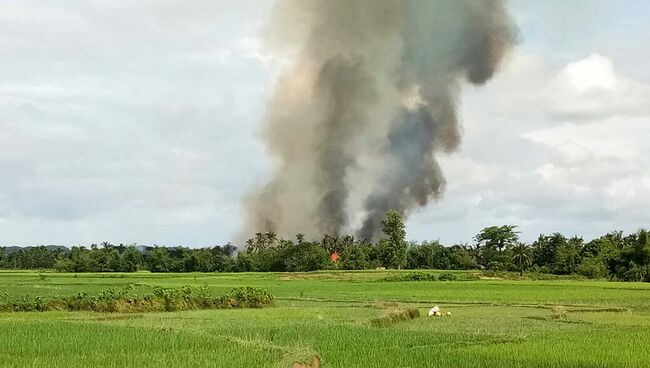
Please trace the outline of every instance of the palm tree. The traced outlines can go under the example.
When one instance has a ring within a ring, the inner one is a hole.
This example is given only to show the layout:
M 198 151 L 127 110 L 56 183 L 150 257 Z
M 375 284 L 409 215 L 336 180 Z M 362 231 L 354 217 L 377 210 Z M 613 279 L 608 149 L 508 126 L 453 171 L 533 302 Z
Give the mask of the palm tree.
M 472 245 L 468 245 L 466 242 L 465 244 L 461 246 L 465 249 L 477 266 L 480 266 L 481 262 L 481 250 L 479 245 L 478 244 Z
M 303 243 L 305 239 L 305 234 L 303 233 L 297 233 L 296 235 L 296 239 L 298 243 L 299 244 Z
M 346 235 L 342 237 L 341 242 L 343 244 L 341 244 L 343 248 L 347 248 L 353 245 L 355 241 L 355 240 L 354 236 L 350 235 Z
M 256 241 L 252 238 L 248 238 L 250 239 L 246 240 L 246 249 L 250 252 L 255 252 L 256 250 Z
M 258 232 L 256 234 L 255 232 L 254 245 L 254 246 L 256 250 L 260 250 L 266 248 L 266 242 L 264 233 Z
M 322 247 L 327 250 L 330 254 L 338 250 L 338 247 L 339 239 L 338 235 L 323 234 L 322 243 Z
M 277 238 L 277 234 L 275 232 L 271 231 L 267 231 L 265 235 L 266 239 L 266 245 L 268 248 L 272 248 L 275 247 L 278 240 Z
M 530 247 L 522 242 L 518 242 L 513 249 L 513 260 L 518 267 L 520 272 L 520 276 L 523 276 L 524 269 L 530 265 L 530 257 L 529 253 Z

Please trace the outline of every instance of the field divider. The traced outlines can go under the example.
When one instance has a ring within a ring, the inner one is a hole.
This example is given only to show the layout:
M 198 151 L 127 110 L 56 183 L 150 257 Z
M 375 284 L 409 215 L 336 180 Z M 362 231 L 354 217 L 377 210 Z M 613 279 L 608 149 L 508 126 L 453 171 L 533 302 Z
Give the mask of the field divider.
M 170 288 L 154 287 L 152 294 L 138 295 L 131 295 L 132 285 L 120 290 L 110 289 L 105 290 L 94 296 L 89 296 L 85 291 L 72 296 L 58 299 L 46 300 L 39 296 L 33 297 L 27 295 L 17 300 L 6 300 L 0 307 L 0 311 L 10 312 L 79 311 L 112 312 L 129 313 L 136 312 L 171 311 L 205 309 L 256 308 L 271 306 L 274 301 L 273 296 L 266 290 L 248 286 L 234 288 L 223 295 L 215 297 L 210 295 L 206 285 L 200 287 L 190 286 L 184 286 L 176 289 Z

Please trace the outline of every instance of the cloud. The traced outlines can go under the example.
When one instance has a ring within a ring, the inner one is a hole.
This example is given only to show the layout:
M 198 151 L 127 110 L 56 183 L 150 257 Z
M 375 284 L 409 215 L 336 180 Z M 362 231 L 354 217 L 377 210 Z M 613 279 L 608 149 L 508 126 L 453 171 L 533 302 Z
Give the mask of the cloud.
M 61 243 L 75 245 L 101 241 L 204 245 L 231 241 L 240 225 L 240 197 L 269 174 L 268 159 L 256 135 L 269 92 L 284 55 L 268 55 L 258 30 L 266 16 L 272 1 L 219 2 L 200 0 L 181 6 L 176 2 L 68 2 L 56 5 L 36 0 L 3 1 L 0 42 L 0 244 Z M 461 151 L 442 160 L 448 184 L 444 198 L 413 215 L 408 222 L 409 239 L 439 238 L 445 243 L 466 242 L 484 226 L 508 223 L 520 225 L 526 240 L 533 240 L 539 232 L 559 231 L 592 237 L 614 229 L 631 230 L 650 225 L 650 114 L 648 110 L 650 74 L 643 56 L 648 54 L 647 6 L 599 1 L 600 16 L 562 22 L 562 28 L 548 26 L 549 14 L 583 13 L 593 2 L 580 1 L 580 7 L 513 1 L 523 42 L 493 81 L 479 89 L 464 88 L 461 111 L 465 134 Z M 548 9 L 540 14 L 536 6 Z
M 650 85 L 645 85 L 634 80 L 618 76 L 611 59 L 598 54 L 591 54 L 585 58 L 568 64 L 548 83 L 545 92 L 550 114 L 558 118 L 576 121 L 590 121 L 617 116 L 650 116 Z
M 527 135 L 532 141 L 545 146 L 549 152 L 548 160 L 533 171 L 539 183 L 561 195 L 584 197 L 594 202 L 603 203 L 611 208 L 619 208 L 633 206 L 650 206 L 650 196 L 646 190 L 650 176 L 649 161 L 636 150 L 622 149 L 602 149 L 604 141 L 611 140 L 618 143 L 612 147 L 620 147 L 621 143 L 626 141 L 626 134 L 616 134 L 617 127 L 607 134 L 602 134 L 605 123 L 595 129 L 602 132 L 595 135 L 601 139 L 585 139 L 581 136 L 593 127 L 578 127 L 568 134 L 563 126 L 544 132 L 533 132 Z M 562 137 L 555 140 L 548 139 L 549 136 Z M 547 139 L 538 139 L 542 135 Z
M 630 231 L 650 223 L 650 193 L 648 186 L 650 175 L 650 146 L 646 143 L 650 132 L 650 119 L 644 97 L 648 92 L 648 86 L 641 81 L 621 76 L 611 59 L 596 53 L 587 56 L 578 55 L 567 63 L 555 66 L 552 62 L 528 48 L 517 50 L 501 74 L 482 91 L 467 90 L 462 114 L 465 130 L 462 152 L 443 161 L 443 166 L 448 175 L 448 190 L 440 201 L 415 216 L 409 224 L 410 231 L 418 237 L 440 237 L 443 242 L 467 241 L 484 226 L 509 223 L 520 225 L 525 240 L 532 241 L 538 233 L 559 231 L 593 237 L 615 229 Z
M 112 2 L 80 3 L 52 7 L 27 0 L 3 4 L 0 63 L 0 231 L 2 244 L 32 244 L 36 242 L 75 244 L 101 241 L 199 245 L 227 242 L 238 225 L 238 198 L 265 173 L 264 152 L 252 133 L 261 116 L 269 77 L 266 67 L 239 47 L 240 40 L 255 37 L 258 23 L 269 5 L 251 3 L 227 5 L 206 2 L 180 7 L 174 2 L 144 3 Z

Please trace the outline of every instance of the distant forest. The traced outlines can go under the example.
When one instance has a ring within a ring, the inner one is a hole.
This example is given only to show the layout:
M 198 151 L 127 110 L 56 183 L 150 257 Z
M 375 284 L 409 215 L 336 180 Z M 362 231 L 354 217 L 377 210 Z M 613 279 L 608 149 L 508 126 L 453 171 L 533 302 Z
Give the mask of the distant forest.
M 445 246 L 438 241 L 407 242 L 404 223 L 397 212 L 389 211 L 382 223 L 383 235 L 377 242 L 356 239 L 352 236 L 325 235 L 318 241 L 308 241 L 303 234 L 297 234 L 294 240 L 279 238 L 274 232 L 256 233 L 241 249 L 229 244 L 210 248 L 160 247 L 114 245 L 106 242 L 85 247 L 42 246 L 26 247 L 0 247 L 0 269 L 53 269 L 63 272 L 132 272 L 140 270 L 155 272 L 295 272 L 333 269 L 352 270 L 385 268 L 400 269 L 477 270 L 528 272 L 567 275 L 577 274 L 588 278 L 650 282 L 650 232 L 644 228 L 627 235 L 620 232 L 611 232 L 588 242 L 577 236 L 569 237 L 559 233 L 540 235 L 531 245 L 519 241 L 519 233 L 514 225 L 493 226 L 485 228 L 474 237 L 472 243 Z

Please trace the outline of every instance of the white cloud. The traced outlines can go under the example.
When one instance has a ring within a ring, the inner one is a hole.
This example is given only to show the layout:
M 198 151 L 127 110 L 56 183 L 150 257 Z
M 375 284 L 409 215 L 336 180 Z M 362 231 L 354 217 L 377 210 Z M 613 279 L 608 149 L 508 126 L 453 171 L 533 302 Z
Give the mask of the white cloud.
M 465 134 L 462 153 L 442 161 L 449 185 L 442 200 L 417 214 L 408 225 L 416 237 L 439 237 L 446 242 L 467 241 L 484 226 L 507 223 L 520 224 L 525 240 L 533 240 L 538 233 L 558 231 L 592 237 L 614 229 L 630 231 L 650 223 L 650 189 L 650 145 L 646 142 L 650 134 L 650 117 L 647 113 L 648 100 L 643 100 L 649 88 L 641 82 L 621 76 L 610 59 L 601 55 L 578 56 L 568 63 L 557 66 L 528 49 L 515 51 L 502 73 L 482 89 L 467 88 L 461 114 L 465 123 Z
M 32 244 L 36 242 L 75 244 L 101 241 L 179 244 L 207 244 L 229 241 L 239 222 L 239 197 L 266 171 L 262 148 L 252 135 L 263 109 L 269 78 L 266 67 L 239 48 L 239 40 L 255 37 L 257 23 L 264 17 L 269 5 L 248 3 L 227 6 L 209 2 L 179 5 L 173 2 L 147 3 L 117 2 L 71 3 L 54 7 L 35 1 L 23 0 L 3 4 L 0 62 L 0 229 L 2 244 Z
M 582 145 L 572 141 L 566 141 L 554 147 L 551 158 L 552 161 L 563 167 L 576 167 L 594 159 L 594 153 Z
M 75 244 L 103 241 L 201 245 L 231 240 L 239 227 L 239 199 L 255 183 L 263 180 L 270 167 L 256 133 L 275 74 L 287 57 L 265 51 L 257 27 L 264 22 L 272 2 L 248 0 L 229 3 L 197 0 L 186 4 L 172 1 L 146 2 L 69 2 L 55 5 L 37 0 L 3 1 L 0 41 L 0 241 L 6 244 L 60 243 Z M 621 26 L 618 17 L 600 17 L 598 21 L 566 22 L 562 28 L 548 27 L 549 16 L 568 12 L 559 5 L 537 4 L 547 10 L 539 15 L 534 3 L 512 2 L 521 23 L 522 43 L 493 81 L 482 87 L 465 87 L 461 110 L 465 133 L 462 151 L 441 160 L 449 184 L 443 199 L 416 213 L 408 223 L 409 238 L 438 238 L 447 243 L 466 241 L 483 226 L 508 223 L 520 224 L 528 241 L 541 232 L 560 231 L 594 236 L 613 229 L 631 230 L 650 223 L 650 127 L 648 69 L 643 56 L 648 54 L 647 16 Z M 633 13 L 622 4 L 600 1 L 600 8 L 616 7 L 619 15 Z M 592 8 L 591 1 L 577 9 Z
M 550 113 L 558 117 L 576 121 L 585 120 L 589 121 L 616 116 L 650 116 L 650 86 L 618 75 L 611 60 L 603 55 L 593 54 L 585 58 L 568 64 L 548 83 L 545 93 L 550 109 Z

